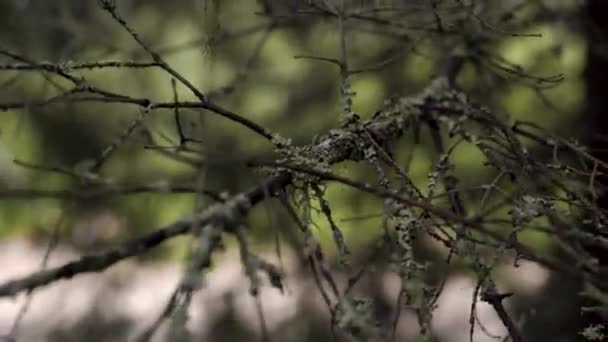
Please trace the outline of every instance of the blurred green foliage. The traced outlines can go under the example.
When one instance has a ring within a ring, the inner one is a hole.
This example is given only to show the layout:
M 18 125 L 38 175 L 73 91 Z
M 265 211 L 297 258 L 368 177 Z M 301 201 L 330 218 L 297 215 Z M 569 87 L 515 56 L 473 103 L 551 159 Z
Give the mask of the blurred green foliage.
M 303 17 L 292 27 L 279 24 L 267 35 L 264 26 L 270 21 L 259 13 L 259 3 L 252 1 L 142 1 L 120 2 L 119 7 L 131 26 L 176 69 L 205 93 L 233 85 L 233 92 L 217 96 L 217 101 L 226 107 L 300 144 L 337 126 L 339 109 L 339 72 L 335 66 L 321 61 L 293 57 L 310 55 L 334 58 L 339 54 L 339 35 L 334 21 Z M 79 189 L 82 185 L 66 176 L 17 166 L 12 162 L 14 158 L 34 164 L 73 170 L 82 162 L 96 157 L 120 135 L 141 110 L 132 106 L 83 102 L 53 105 L 1 112 L 0 163 L 2 188 Z M 559 23 L 543 22 L 529 25 L 529 33 L 540 33 L 543 37 L 502 37 L 494 51 L 534 75 L 565 74 L 565 81 L 545 93 L 545 102 L 531 89 L 523 84 L 496 85 L 497 89 L 479 88 L 475 85 L 486 76 L 472 65 L 466 65 L 460 80 L 475 98 L 499 112 L 511 114 L 511 119 L 532 121 L 561 133 L 574 134 L 582 103 L 582 76 L 585 42 L 579 34 L 565 31 Z M 14 1 L 0 2 L 1 47 L 35 60 L 62 63 L 67 61 L 132 60 L 147 61 L 148 57 L 126 32 L 92 2 Z M 75 202 L 51 199 L 3 200 L 0 209 L 0 237 L 15 234 L 29 235 L 49 230 L 62 208 L 69 208 L 70 222 L 77 222 L 89 212 L 110 210 L 120 223 L 121 230 L 109 236 L 109 242 L 149 231 L 193 212 L 196 196 L 179 194 L 139 194 L 129 196 Z M 353 29 L 348 35 L 349 61 L 356 69 L 382 60 L 397 46 L 401 55 L 380 69 L 353 76 L 354 110 L 367 119 L 390 97 L 410 94 L 422 88 L 435 73 L 444 47 L 439 42 L 420 33 L 415 45 Z M 250 158 L 265 159 L 274 153 L 268 143 L 239 126 L 205 111 L 183 110 L 181 114 L 187 124 L 187 134 L 203 143 L 194 145 L 206 161 L 204 187 L 217 191 L 239 192 L 261 179 L 243 165 Z M 144 148 L 148 143 L 143 133 L 138 131 L 126 141 L 101 169 L 101 175 L 117 184 L 148 184 L 161 181 L 170 182 L 196 179 L 193 167 L 171 160 L 157 150 Z M 327 192 L 334 216 L 345 233 L 348 245 L 362 245 L 381 232 L 379 218 L 344 220 L 358 216 L 379 214 L 382 208 L 377 201 L 339 185 L 328 185 Z M 157 69 L 105 69 L 78 72 L 91 83 L 116 93 L 162 101 L 172 101 L 171 77 Z M 0 102 L 41 99 L 56 95 L 70 84 L 58 77 L 38 72 L 1 72 Z M 424 189 L 435 157 L 425 140 L 414 147 L 412 139 L 407 138 L 395 148 L 397 161 L 404 163 L 412 154 L 409 170 L 417 185 Z M 482 165 L 481 155 L 464 143 L 456 149 L 452 159 L 463 185 L 492 177 Z M 174 145 L 178 138 L 171 110 L 156 110 L 145 119 L 145 125 L 159 145 Z M 256 209 L 250 217 L 251 228 L 261 241 L 272 242 L 267 233 L 277 231 L 286 221 L 279 205 L 274 205 L 270 220 L 263 207 Z M 323 215 L 314 214 L 318 234 L 327 248 L 332 248 L 330 231 Z M 369 176 L 365 169 L 346 164 L 336 166 L 335 171 L 349 175 Z M 184 86 L 177 86 L 179 100 L 194 100 L 193 96 Z M 530 241 L 542 244 L 542 236 L 530 236 Z M 251 56 L 262 40 L 259 56 Z M 257 27 L 250 35 L 237 33 Z M 73 225 L 63 230 L 69 237 Z M 7 57 L 1 63 L 15 63 Z M 479 198 L 471 195 L 472 204 Z M 560 103 L 554 109 L 549 103 Z

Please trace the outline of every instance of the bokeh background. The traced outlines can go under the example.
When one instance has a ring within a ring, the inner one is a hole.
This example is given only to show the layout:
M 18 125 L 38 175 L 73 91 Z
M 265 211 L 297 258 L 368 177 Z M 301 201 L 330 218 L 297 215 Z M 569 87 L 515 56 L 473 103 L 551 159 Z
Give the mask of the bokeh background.
M 348 7 L 360 9 L 361 18 L 349 20 L 347 35 L 349 64 L 354 68 L 371 69 L 351 76 L 354 110 L 363 118 L 369 118 L 389 99 L 418 92 L 437 74 L 448 52 L 472 37 L 486 52 L 520 66 L 523 74 L 544 77 L 563 74 L 563 80 L 543 90 L 544 83 L 499 69 L 485 58 L 465 64 L 458 83 L 474 98 L 512 122 L 519 120 L 532 121 L 556 134 L 577 139 L 601 151 L 605 124 L 602 118 L 606 28 L 602 21 L 601 1 L 478 1 L 480 21 L 461 19 L 457 1 L 346 1 Z M 310 143 L 314 137 L 338 126 L 341 103 L 339 70 L 335 65 L 305 56 L 337 58 L 340 53 L 339 31 L 335 19 L 305 12 L 304 1 L 133 0 L 116 2 L 124 18 L 170 65 L 218 103 L 299 144 Z M 42 191 L 84 190 L 79 180 L 48 168 L 78 172 L 118 139 L 143 110 L 131 105 L 91 102 L 69 102 L 0 111 L 0 280 L 35 272 L 55 231 L 60 235 L 49 261 L 52 266 L 117 244 L 192 214 L 195 208 L 213 202 L 192 194 L 161 191 L 75 200 L 41 193 L 14 196 L 14 190 L 31 189 Z M 114 341 L 128 338 L 154 320 L 166 302 L 181 273 L 189 240 L 180 238 L 100 274 L 82 276 L 38 290 L 19 326 L 19 341 Z M 8 65 L 20 62 L 2 52 L 10 51 L 34 61 L 64 64 L 93 61 L 151 61 L 133 39 L 94 1 L 3 0 L 0 4 L 0 64 Z M 284 294 L 266 284 L 261 294 L 268 324 L 277 341 L 330 340 L 328 313 L 295 249 L 297 239 L 285 227 L 294 225 L 278 203 L 271 201 L 254 209 L 249 217 L 250 238 L 257 251 L 280 264 L 288 275 Z M 206 111 L 182 109 L 183 132 L 192 139 L 183 155 L 204 160 L 206 190 L 236 193 L 258 183 L 264 176 L 246 167 L 247 160 L 268 160 L 274 156 L 273 146 L 246 129 Z M 103 186 L 126 187 L 140 185 L 162 188 L 168 184 L 193 184 L 198 169 L 165 153 L 179 142 L 172 109 L 151 111 L 132 135 L 123 141 L 99 170 Z M 196 298 L 183 340 L 233 341 L 260 336 L 254 300 L 247 292 L 247 285 L 232 239 L 227 239 L 226 251 L 218 255 L 206 279 L 207 286 Z M 530 341 L 550 333 L 550 340 L 575 341 L 580 327 L 576 282 L 556 276 L 534 263 L 524 263 L 519 268 L 506 264 L 497 271 L 500 286 L 519 294 L 510 307 L 521 318 Z M 334 215 L 355 255 L 368 255 L 381 231 L 381 202 L 339 185 L 328 185 L 326 193 Z M 113 92 L 156 101 L 173 101 L 171 77 L 158 68 L 110 68 L 75 71 L 90 83 Z M 438 266 L 432 272 L 450 275 L 433 321 L 438 341 L 467 341 L 470 303 L 475 280 L 458 269 Z M 42 100 L 58 94 L 71 86 L 65 80 L 41 71 L 0 70 L 0 103 Z M 410 159 L 409 174 L 423 190 L 436 157 L 425 135 L 416 145 L 413 137 L 404 137 L 396 148 L 396 159 L 403 163 Z M 379 264 L 372 275 L 363 279 L 360 290 L 378 299 L 380 316 L 393 309 L 399 281 Z M 491 181 L 479 152 L 463 144 L 451 157 L 463 187 L 472 186 L 485 179 Z M 475 341 L 493 341 L 506 332 L 490 307 L 480 303 L 478 309 L 485 332 L 478 326 Z M 0 333 L 8 333 L 26 297 L 0 300 Z M 313 212 L 317 228 L 313 229 L 331 261 L 335 253 L 329 228 L 323 216 Z M 417 248 L 420 258 L 440 262 L 447 252 L 437 245 L 423 240 Z M 397 335 L 404 341 L 416 339 L 416 318 L 405 310 Z M 335 167 L 341 173 L 361 180 L 371 175 L 369 168 L 346 162 Z M 536 248 L 551 250 L 552 242 L 543 234 L 529 233 L 522 240 Z M 437 32 L 431 3 L 435 3 L 451 32 Z M 197 100 L 185 87 L 177 85 L 179 100 Z M 395 12 L 370 9 L 390 6 L 401 9 Z M 365 16 L 385 18 L 389 22 L 367 20 Z M 277 258 L 277 240 L 282 248 L 282 258 Z

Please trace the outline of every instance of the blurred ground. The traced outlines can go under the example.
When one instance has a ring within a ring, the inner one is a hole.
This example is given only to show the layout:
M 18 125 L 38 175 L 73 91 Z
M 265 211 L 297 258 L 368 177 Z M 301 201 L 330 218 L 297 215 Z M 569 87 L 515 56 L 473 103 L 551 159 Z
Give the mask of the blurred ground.
M 180 277 L 181 265 L 166 263 L 138 263 L 126 260 L 102 274 L 88 274 L 54 284 L 36 292 L 30 307 L 21 323 L 16 339 L 21 342 L 48 341 L 76 341 L 82 338 L 93 342 L 92 336 L 98 336 L 100 341 L 128 340 L 143 330 L 159 315 Z M 191 332 L 206 340 L 216 340 L 228 332 L 217 330 L 230 329 L 221 320 L 234 320 L 247 335 L 260 335 L 260 327 L 254 300 L 248 293 L 248 281 L 243 275 L 238 255 L 230 249 L 206 277 L 205 288 L 195 296 L 188 326 Z M 288 274 L 285 294 L 265 283 L 261 291 L 261 299 L 268 329 L 272 332 L 280 331 L 281 340 L 304 341 L 315 335 L 315 326 L 299 326 L 298 317 L 315 318 L 320 322 L 329 322 L 328 312 L 312 281 L 300 271 L 294 256 L 287 256 L 282 260 Z M 469 315 L 474 284 L 470 279 L 460 275 L 449 278 L 434 315 L 433 327 L 440 342 L 469 342 Z M 0 272 L 0 282 L 37 270 L 44 248 L 19 239 L 6 239 L 0 243 L 0 258 L 4 262 Z M 502 287 L 521 296 L 533 295 L 542 290 L 549 273 L 534 264 L 524 262 L 517 268 L 505 266 L 499 270 Z M 477 309 L 483 329 L 477 323 L 474 342 L 497 341 L 496 336 L 504 336 L 505 330 L 490 306 L 480 302 Z M 16 298 L 0 300 L 0 333 L 5 334 L 9 331 L 25 298 L 23 294 Z M 416 329 L 416 317 L 404 310 L 397 333 L 399 341 L 414 341 Z M 400 285 L 395 275 L 378 275 L 381 290 L 388 303 L 394 303 Z M 51 266 L 77 258 L 76 253 L 61 245 L 51 256 Z M 162 328 L 152 341 L 165 341 L 166 326 Z

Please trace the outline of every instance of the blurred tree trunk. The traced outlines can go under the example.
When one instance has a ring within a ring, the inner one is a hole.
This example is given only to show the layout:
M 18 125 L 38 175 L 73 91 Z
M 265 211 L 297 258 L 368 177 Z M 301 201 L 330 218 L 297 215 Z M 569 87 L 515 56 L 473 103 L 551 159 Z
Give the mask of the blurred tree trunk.
M 587 5 L 587 19 L 586 24 L 587 46 L 587 63 L 585 72 L 586 86 L 586 120 L 589 124 L 586 134 L 587 142 L 591 148 L 595 157 L 604 161 L 608 161 L 608 1 L 602 0 L 588 0 Z M 604 269 L 608 266 L 608 251 L 601 248 L 587 248 L 592 256 L 597 259 L 599 266 Z M 605 322 L 606 317 L 599 317 L 602 315 L 591 313 L 582 314 L 583 322 L 586 326 Z M 608 210 L 608 193 L 600 194 L 597 203 L 601 209 Z M 602 187 L 608 187 L 608 179 L 604 177 L 599 177 Z M 584 301 L 583 305 L 594 305 Z M 601 234 L 596 229 L 593 234 Z

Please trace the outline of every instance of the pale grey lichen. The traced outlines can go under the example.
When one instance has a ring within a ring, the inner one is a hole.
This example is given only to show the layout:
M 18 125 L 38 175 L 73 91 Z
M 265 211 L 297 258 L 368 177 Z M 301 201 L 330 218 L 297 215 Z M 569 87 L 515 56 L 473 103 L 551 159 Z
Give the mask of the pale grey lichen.
M 385 341 L 386 337 L 378 322 L 374 316 L 374 311 L 372 299 L 362 297 L 360 298 L 352 298 L 346 297 L 341 300 L 337 307 L 335 317 L 335 325 L 352 340 L 356 341 L 375 342 Z
M 511 210 L 511 214 L 514 227 L 519 227 L 525 224 L 530 222 L 530 221 L 547 213 L 547 210 L 551 210 L 553 206 L 551 202 L 541 197 L 538 197 L 526 194 L 521 198 Z
M 605 332 L 606 326 L 602 324 L 597 324 L 595 325 L 591 325 L 585 328 L 580 334 L 586 339 L 590 341 L 604 341 L 608 336 Z

